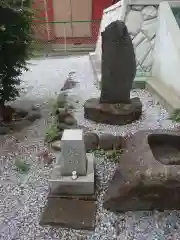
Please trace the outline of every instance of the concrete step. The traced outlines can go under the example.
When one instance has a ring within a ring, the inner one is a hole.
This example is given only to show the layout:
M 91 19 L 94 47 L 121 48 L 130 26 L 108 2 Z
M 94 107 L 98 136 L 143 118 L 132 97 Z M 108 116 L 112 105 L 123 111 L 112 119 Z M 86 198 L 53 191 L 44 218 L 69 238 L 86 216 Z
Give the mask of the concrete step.
M 158 98 L 160 103 L 170 114 L 174 112 L 175 110 L 179 110 L 180 108 L 180 99 L 176 91 L 161 81 L 155 78 L 150 78 L 146 83 L 146 89 L 154 95 L 154 96 Z

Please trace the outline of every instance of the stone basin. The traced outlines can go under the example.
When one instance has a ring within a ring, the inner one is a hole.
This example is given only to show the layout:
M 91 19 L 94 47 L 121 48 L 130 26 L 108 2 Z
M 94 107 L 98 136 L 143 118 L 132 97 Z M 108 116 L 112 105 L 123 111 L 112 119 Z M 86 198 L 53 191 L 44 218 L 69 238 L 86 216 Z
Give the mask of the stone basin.
M 171 135 L 165 134 L 150 134 L 148 138 L 148 142 L 153 154 L 154 158 L 161 163 L 167 165 L 180 165 L 180 136 Z
M 179 147 L 180 140 L 180 131 L 162 130 L 153 130 L 151 131 L 141 131 L 135 134 L 127 140 L 126 144 L 127 148 L 125 152 L 121 157 L 119 166 L 117 168 L 111 181 L 109 181 L 108 190 L 104 199 L 104 206 L 107 210 L 122 212 L 140 210 L 151 210 L 155 209 L 160 211 L 167 210 L 180 210 L 180 145 Z

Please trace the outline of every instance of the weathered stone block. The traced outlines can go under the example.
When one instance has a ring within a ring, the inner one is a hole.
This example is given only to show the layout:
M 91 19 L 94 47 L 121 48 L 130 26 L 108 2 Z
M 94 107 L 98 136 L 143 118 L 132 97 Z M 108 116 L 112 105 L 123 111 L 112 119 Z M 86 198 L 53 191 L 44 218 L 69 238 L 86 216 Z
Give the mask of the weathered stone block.
M 101 123 L 104 123 L 114 125 L 124 125 L 132 122 L 139 119 L 141 115 L 142 111 L 142 104 L 139 99 L 140 98 L 135 98 L 131 99 L 131 103 L 129 104 L 107 104 L 99 103 L 98 99 L 93 98 L 86 101 L 84 105 L 84 114 L 85 118 Z
M 61 167 L 60 165 L 56 165 L 56 166 L 53 170 L 51 179 L 49 181 L 50 186 L 50 190 L 52 194 L 77 194 L 85 194 L 83 195 L 90 194 L 94 194 L 95 187 L 94 184 L 94 155 L 90 153 L 87 153 L 87 172 L 86 176 L 80 176 L 75 180 L 72 179 L 72 173 L 68 176 L 63 176 L 61 171 Z M 61 160 L 61 155 L 60 158 Z
M 77 175 L 80 176 L 85 176 L 87 171 L 87 163 L 85 147 L 83 135 L 83 130 L 77 129 L 65 129 L 61 140 L 61 151 L 62 155 L 61 156 L 62 160 L 61 161 L 62 165 L 61 174 L 64 176 L 71 176 L 73 171 L 76 171 Z
M 109 183 L 108 191 L 105 197 L 104 207 L 112 211 L 118 211 L 122 212 L 140 210 L 151 210 L 155 209 L 159 210 L 174 209 L 180 209 L 180 144 L 179 146 L 180 138 L 180 132 L 167 130 L 154 130 L 152 131 L 140 131 L 126 141 L 127 151 L 121 157 L 120 163 L 112 179 Z
M 50 225 L 56 227 L 63 227 L 76 229 L 81 230 L 94 230 L 95 226 L 96 204 L 94 201 L 87 201 L 76 199 L 72 199 L 58 198 L 50 197 L 52 198 L 48 198 L 47 204 L 44 211 L 41 216 L 40 223 L 40 225 Z
M 136 62 L 134 50 L 131 38 L 128 32 L 126 25 L 121 21 L 114 21 L 106 27 L 104 32 L 102 32 L 102 69 L 101 90 L 100 103 L 107 103 L 111 104 L 124 103 L 130 103 L 130 90 L 132 89 L 132 85 L 134 78 L 136 74 Z

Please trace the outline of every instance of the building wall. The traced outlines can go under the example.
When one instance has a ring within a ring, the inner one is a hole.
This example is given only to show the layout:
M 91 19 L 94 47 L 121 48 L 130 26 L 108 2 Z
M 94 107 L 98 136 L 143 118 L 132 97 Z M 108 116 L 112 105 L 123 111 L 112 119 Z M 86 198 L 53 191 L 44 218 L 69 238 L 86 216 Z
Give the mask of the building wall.
M 112 0 L 93 0 L 92 7 L 92 20 L 94 20 L 98 22 L 99 22 L 99 24 L 94 23 L 93 25 L 92 23 L 92 28 L 95 33 L 94 36 L 94 37 L 97 41 L 100 25 L 100 21 L 101 21 L 103 14 L 104 9 L 105 9 L 112 5 Z
M 44 22 L 48 21 L 46 20 L 47 16 L 46 5 L 46 0 L 37 0 L 35 1 L 34 1 L 32 6 L 35 11 L 35 19 L 37 19 L 33 21 L 33 29 L 35 38 L 38 39 L 47 41 L 48 39 L 48 25 Z
M 95 56 L 98 62 L 101 62 L 101 43 L 102 45 L 101 33 L 109 23 L 116 20 L 120 20 L 122 17 L 121 12 L 122 14 L 122 10 L 121 3 L 119 2 L 114 5 L 109 7 L 103 11 L 102 20 L 101 18 L 101 23 L 99 31 L 98 39 L 97 40 L 95 52 Z
M 37 21 L 33 22 L 35 23 L 35 34 L 36 38 L 46 41 L 49 40 L 59 41 L 58 40 L 55 33 L 54 27 L 54 23 L 46 23 L 48 22 L 52 22 L 54 21 L 53 0 L 36 0 L 32 7 L 35 9 L 40 9 L 38 12 L 38 17 L 40 18 L 41 24 L 37 23 Z M 94 44 L 96 42 L 97 36 L 99 29 L 100 21 L 102 17 L 102 15 L 103 9 L 111 5 L 112 1 L 113 0 L 92 0 L 92 20 L 96 22 L 92 22 L 91 26 L 92 32 L 92 39 L 88 41 L 93 40 Z M 81 19 L 81 21 L 86 20 L 88 19 Z M 79 8 L 80 12 L 81 11 L 83 9 Z
M 175 18 L 170 7 L 168 2 L 164 2 L 160 4 L 159 13 L 159 17 L 158 30 L 156 36 L 155 47 L 153 61 L 153 65 L 152 72 L 153 76 L 168 86 L 177 92 L 180 98 L 180 30 Z M 179 5 L 180 8 L 180 2 Z
M 112 0 L 93 0 L 92 6 L 93 4 L 92 19 L 95 20 L 101 20 L 103 12 L 104 9 L 107 8 L 112 5 Z

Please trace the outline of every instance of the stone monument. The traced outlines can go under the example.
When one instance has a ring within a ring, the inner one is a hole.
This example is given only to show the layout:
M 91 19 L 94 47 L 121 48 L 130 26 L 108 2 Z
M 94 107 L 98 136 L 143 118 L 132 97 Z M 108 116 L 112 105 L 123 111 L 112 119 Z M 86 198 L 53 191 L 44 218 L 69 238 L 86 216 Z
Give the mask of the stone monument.
M 131 122 L 138 119 L 141 115 L 142 111 L 142 105 L 139 98 L 134 98 L 130 99 L 130 93 L 132 86 L 132 84 L 136 74 L 136 62 L 134 50 L 131 38 L 129 34 L 126 26 L 124 22 L 117 20 L 108 25 L 102 33 L 102 64 L 101 68 L 102 72 L 101 85 L 101 94 L 100 99 L 91 98 L 86 101 L 84 105 L 84 114 L 85 118 L 98 122 L 117 125 L 123 125 Z
M 55 166 L 53 170 L 52 177 L 49 181 L 50 185 L 50 190 L 52 194 L 70 194 L 77 195 L 84 194 L 82 195 L 90 194 L 94 194 L 94 161 L 93 154 L 89 153 L 86 153 L 83 134 L 83 130 L 79 129 L 65 129 L 61 141 L 62 144 L 60 157 L 57 161 Z

